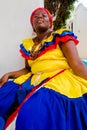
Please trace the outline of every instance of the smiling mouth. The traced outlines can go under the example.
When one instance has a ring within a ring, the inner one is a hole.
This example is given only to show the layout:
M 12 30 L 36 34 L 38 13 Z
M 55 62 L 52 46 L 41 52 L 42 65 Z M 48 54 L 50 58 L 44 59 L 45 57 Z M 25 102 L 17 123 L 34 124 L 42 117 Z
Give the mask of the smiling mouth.
M 36 23 L 41 24 L 44 22 L 42 20 L 37 20 L 39 21 Z

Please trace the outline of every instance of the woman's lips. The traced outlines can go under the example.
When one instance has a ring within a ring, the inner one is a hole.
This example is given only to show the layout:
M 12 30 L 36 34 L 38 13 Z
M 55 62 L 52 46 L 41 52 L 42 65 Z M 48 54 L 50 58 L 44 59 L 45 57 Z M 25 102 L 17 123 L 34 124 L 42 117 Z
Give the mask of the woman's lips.
M 40 20 L 37 21 L 38 24 L 41 24 L 45 21 Z

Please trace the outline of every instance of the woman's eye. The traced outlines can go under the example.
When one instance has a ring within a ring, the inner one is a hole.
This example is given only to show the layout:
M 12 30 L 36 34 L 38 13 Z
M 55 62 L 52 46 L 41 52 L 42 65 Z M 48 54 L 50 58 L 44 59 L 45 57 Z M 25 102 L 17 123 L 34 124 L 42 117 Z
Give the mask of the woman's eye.
M 43 15 L 43 17 L 46 17 L 46 15 Z
M 37 18 L 39 16 L 34 16 L 34 18 Z
M 41 17 L 39 16 L 46 17 L 48 16 L 46 14 L 43 14 L 39 15 L 35 15 L 34 17 L 35 19 Z

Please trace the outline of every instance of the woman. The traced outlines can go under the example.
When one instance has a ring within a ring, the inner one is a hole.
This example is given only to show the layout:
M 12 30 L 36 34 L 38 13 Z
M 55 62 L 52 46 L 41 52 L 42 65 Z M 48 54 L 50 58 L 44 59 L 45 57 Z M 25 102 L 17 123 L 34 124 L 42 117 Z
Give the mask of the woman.
M 17 118 L 16 126 L 16 130 L 49 130 L 86 130 L 87 128 L 87 74 L 87 68 L 82 62 L 80 59 L 75 45 L 79 44 L 77 39 L 75 35 L 67 29 L 60 29 L 54 32 L 52 30 L 52 18 L 48 11 L 46 9 L 42 8 L 38 8 L 32 13 L 31 18 L 31 23 L 34 31 L 36 32 L 37 36 L 33 39 L 28 39 L 24 40 L 22 45 L 21 46 L 21 52 L 23 56 L 27 59 L 29 64 L 31 68 L 31 72 L 33 73 L 31 80 L 31 84 L 35 86 L 36 86 L 42 83 L 42 87 L 37 91 L 25 102 L 20 111 Z
M 52 29 L 52 17 L 48 10 L 44 8 L 38 8 L 33 11 L 33 12 L 31 16 L 31 22 L 33 29 L 36 33 L 36 37 L 23 40 L 22 44 L 19 46 L 21 47 L 20 51 L 23 57 L 25 58 L 26 62 L 26 68 L 23 69 L 19 71 L 15 72 L 8 73 L 8 74 L 1 78 L 1 84 L 5 83 L 6 82 L 7 84 L 8 77 L 11 77 L 16 78 L 12 83 L 17 85 L 16 90 L 16 91 L 19 90 L 19 86 L 23 86 L 22 90 L 25 89 L 29 92 L 31 88 L 36 87 L 38 87 L 37 91 L 35 91 L 31 97 L 27 99 L 28 100 L 24 103 L 19 112 L 16 123 L 16 130 L 51 130 L 83 130 L 81 129 L 86 130 L 87 128 L 87 102 L 86 104 L 87 98 L 87 67 L 82 63 L 80 59 L 75 45 L 77 45 L 78 41 L 76 37 L 70 30 L 63 28 L 58 30 L 54 32 Z M 19 103 L 20 103 L 25 96 L 20 97 L 20 92 L 18 91 L 17 95 Z

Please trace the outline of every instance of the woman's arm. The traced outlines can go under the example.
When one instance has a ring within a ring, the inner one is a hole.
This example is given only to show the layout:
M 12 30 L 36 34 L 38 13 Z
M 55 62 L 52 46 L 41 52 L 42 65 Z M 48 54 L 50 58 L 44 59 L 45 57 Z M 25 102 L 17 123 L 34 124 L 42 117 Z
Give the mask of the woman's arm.
M 74 41 L 70 40 L 65 43 L 61 43 L 60 46 L 60 47 L 64 55 L 67 59 L 68 62 L 72 69 L 75 74 L 85 79 L 87 79 L 87 66 L 85 66 L 82 62 L 80 58 L 75 44 Z
M 24 74 L 28 74 L 26 73 L 30 72 L 30 68 L 26 60 L 25 61 L 25 68 L 21 69 L 17 71 L 9 72 L 2 76 L 0 80 L 0 88 L 6 81 L 7 83 L 8 79 L 12 78 L 13 79 L 14 79 Z

